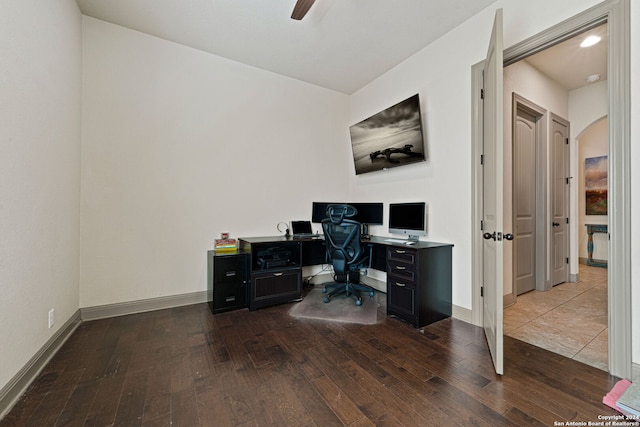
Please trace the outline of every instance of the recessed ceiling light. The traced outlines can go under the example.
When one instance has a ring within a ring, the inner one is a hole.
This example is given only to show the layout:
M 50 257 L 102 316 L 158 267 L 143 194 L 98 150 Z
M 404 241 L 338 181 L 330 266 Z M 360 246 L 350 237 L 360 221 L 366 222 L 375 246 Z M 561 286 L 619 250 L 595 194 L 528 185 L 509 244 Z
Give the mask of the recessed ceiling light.
M 582 47 L 587 47 L 592 46 L 598 43 L 601 39 L 601 37 L 593 35 L 591 35 L 584 39 L 582 43 L 579 45 Z
M 601 79 L 601 75 L 596 73 L 596 74 L 589 75 L 586 79 L 587 82 L 589 83 L 593 83 Z

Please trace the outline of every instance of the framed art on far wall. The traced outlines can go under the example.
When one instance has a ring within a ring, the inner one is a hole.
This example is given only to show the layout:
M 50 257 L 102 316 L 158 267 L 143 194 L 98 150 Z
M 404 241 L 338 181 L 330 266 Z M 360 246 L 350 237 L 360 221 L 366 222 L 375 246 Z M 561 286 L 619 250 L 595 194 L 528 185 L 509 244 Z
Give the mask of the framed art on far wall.
M 600 156 L 585 159 L 585 199 L 586 215 L 607 215 L 608 181 L 608 160 L 607 156 Z

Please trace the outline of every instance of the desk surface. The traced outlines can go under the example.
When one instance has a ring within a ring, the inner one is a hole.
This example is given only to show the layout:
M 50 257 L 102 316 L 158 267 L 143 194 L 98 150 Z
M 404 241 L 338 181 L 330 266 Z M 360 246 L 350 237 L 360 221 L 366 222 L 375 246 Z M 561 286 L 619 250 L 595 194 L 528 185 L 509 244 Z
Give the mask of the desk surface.
M 420 249 L 449 246 L 454 246 L 450 243 L 441 243 L 426 241 L 418 241 L 413 244 L 409 245 L 405 243 L 399 243 L 386 241 L 392 237 L 371 236 L 369 239 L 362 239 L 362 243 L 372 243 L 377 245 L 381 245 L 398 247 Z M 313 238 L 311 237 L 297 237 L 280 235 L 282 236 L 243 237 L 237 239 L 252 244 L 286 242 L 300 242 L 316 240 L 323 240 L 322 236 Z

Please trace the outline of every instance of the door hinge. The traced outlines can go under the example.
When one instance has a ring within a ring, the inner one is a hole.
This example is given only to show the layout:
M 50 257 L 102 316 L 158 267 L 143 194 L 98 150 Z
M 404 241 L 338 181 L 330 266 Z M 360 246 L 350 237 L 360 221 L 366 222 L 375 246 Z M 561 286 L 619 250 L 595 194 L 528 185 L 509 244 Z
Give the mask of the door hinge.
M 484 297 L 484 288 L 485 287 L 481 286 L 480 291 L 480 296 L 483 297 Z
M 480 159 L 480 164 L 483 165 L 484 165 L 484 156 L 485 155 L 481 154 Z
M 569 218 L 567 218 L 569 217 L 565 218 L 565 223 L 568 224 L 569 224 Z
M 569 264 L 569 259 L 567 256 L 566 260 L 566 264 Z
M 567 184 L 569 184 L 569 179 L 570 179 L 568 176 L 566 179 L 565 177 L 566 183 Z
M 569 138 L 567 138 L 569 137 L 565 138 L 565 144 L 569 144 Z
M 484 89 L 481 89 L 481 94 L 480 92 L 481 99 L 485 100 L 484 99 Z
M 482 219 L 480 225 L 481 231 L 484 231 L 484 222 Z

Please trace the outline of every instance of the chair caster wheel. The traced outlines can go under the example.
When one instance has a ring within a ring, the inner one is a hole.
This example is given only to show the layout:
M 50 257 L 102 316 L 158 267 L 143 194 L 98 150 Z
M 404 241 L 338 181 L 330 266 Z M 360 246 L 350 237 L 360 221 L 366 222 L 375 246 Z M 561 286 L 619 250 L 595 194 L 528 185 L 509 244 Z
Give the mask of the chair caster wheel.
M 322 288 L 322 293 L 327 293 L 327 288 L 325 287 Z
M 357 299 L 355 303 L 356 306 L 360 306 L 362 305 L 362 301 L 361 299 Z
M 330 298 L 328 297 L 326 297 L 323 299 L 324 303 L 328 303 L 330 302 Z

